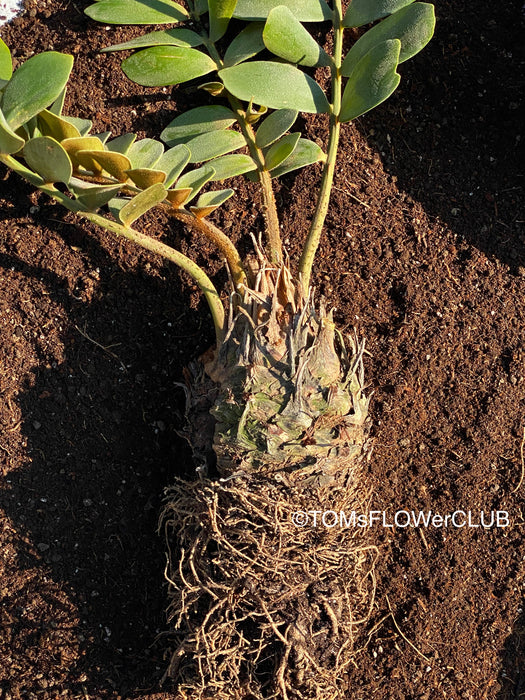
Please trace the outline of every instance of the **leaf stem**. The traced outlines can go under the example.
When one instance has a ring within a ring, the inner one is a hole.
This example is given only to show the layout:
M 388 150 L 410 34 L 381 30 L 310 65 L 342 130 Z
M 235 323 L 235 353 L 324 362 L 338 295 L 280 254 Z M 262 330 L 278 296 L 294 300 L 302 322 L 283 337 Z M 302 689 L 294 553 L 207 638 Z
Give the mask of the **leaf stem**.
M 190 228 L 196 230 L 217 246 L 217 247 L 226 259 L 237 291 L 241 291 L 240 287 L 247 284 L 247 275 L 244 268 L 239 254 L 235 246 L 232 242 L 220 229 L 210 222 L 205 219 L 196 217 L 194 214 L 183 209 L 179 209 L 169 208 L 170 215 L 182 222 Z
M 339 143 L 340 129 L 339 113 L 341 108 L 342 80 L 341 70 L 343 42 L 342 7 L 341 0 L 334 0 L 333 20 L 334 32 L 334 52 L 332 68 L 332 101 L 329 127 L 330 131 L 327 158 L 324 166 L 319 196 L 316 208 L 299 263 L 299 273 L 304 295 L 308 292 L 314 259 L 319 245 L 328 209 L 334 177 L 337 153 Z
M 217 348 L 223 343 L 225 332 L 225 311 L 217 290 L 207 275 L 198 265 L 181 253 L 167 245 L 140 232 L 108 219 L 101 215 L 91 212 L 84 211 L 80 203 L 70 198 L 51 184 L 45 183 L 43 179 L 24 166 L 11 156 L 5 155 L 0 155 L 0 161 L 42 191 L 69 210 L 112 233 L 129 240 L 139 245 L 143 248 L 161 256 L 174 263 L 191 276 L 205 297 L 211 312 L 215 330 Z
M 266 230 L 270 251 L 270 259 L 272 263 L 278 264 L 282 262 L 283 254 L 279 220 L 270 172 L 265 169 L 264 157 L 262 152 L 257 145 L 254 131 L 246 118 L 246 113 L 240 100 L 226 91 L 227 98 L 236 115 L 237 120 L 247 144 L 251 156 L 256 164 L 263 195 L 263 212 L 266 224 Z M 214 44 L 205 33 L 201 34 L 205 40 L 205 44 L 212 58 L 220 69 L 225 66 Z

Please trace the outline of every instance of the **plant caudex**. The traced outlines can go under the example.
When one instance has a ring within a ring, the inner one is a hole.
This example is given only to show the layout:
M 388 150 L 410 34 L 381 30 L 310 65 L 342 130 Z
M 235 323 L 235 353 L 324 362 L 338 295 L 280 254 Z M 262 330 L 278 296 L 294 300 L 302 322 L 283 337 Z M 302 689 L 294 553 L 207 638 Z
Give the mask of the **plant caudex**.
M 174 262 L 193 277 L 205 296 L 215 324 L 217 351 L 205 370 L 215 383 L 206 395 L 213 410 L 214 451 L 222 481 L 176 482 L 165 509 L 165 529 L 176 537 L 181 553 L 178 561 L 170 561 L 169 575 L 175 582 L 171 614 L 177 629 L 186 629 L 169 671 L 183 674 L 182 697 L 202 698 L 291 697 L 324 699 L 339 697 L 357 620 L 349 604 L 356 592 L 366 591 L 365 557 L 350 532 L 325 532 L 322 548 L 308 528 L 286 528 L 292 493 L 295 508 L 352 512 L 362 506 L 359 465 L 367 445 L 368 401 L 363 392 L 362 345 L 350 338 L 350 353 L 324 305 L 315 306 L 310 289 L 312 269 L 329 204 L 341 125 L 361 116 L 387 99 L 399 84 L 398 66 L 425 46 L 434 31 L 433 5 L 409 0 L 352 0 L 345 13 L 337 0 L 237 0 L 188 0 L 187 8 L 169 0 L 99 0 L 85 11 L 92 18 L 103 23 L 170 25 L 106 50 L 132 52 L 121 65 L 130 79 L 144 86 L 169 86 L 194 80 L 216 100 L 176 116 L 157 140 L 127 134 L 111 139 L 109 134 L 91 134 L 91 122 L 61 114 L 73 58 L 53 51 L 32 57 L 13 73 L 9 50 L 0 40 L 0 161 L 73 212 Z M 272 179 L 317 162 L 323 166 L 316 206 L 295 275 L 286 264 Z M 186 226 L 211 240 L 225 257 L 233 286 L 228 314 L 207 273 L 184 255 L 133 227 L 146 212 L 162 206 Z M 230 239 L 207 218 L 235 192 L 214 185 L 242 174 L 261 183 L 266 230 L 264 245 L 255 244 L 257 256 L 243 260 Z M 299 112 L 329 115 L 329 138 L 326 152 L 294 128 Z M 309 23 L 332 22 L 333 51 L 324 50 L 308 31 Z M 372 24 L 343 56 L 344 30 Z M 312 68 L 321 68 L 331 74 L 328 94 L 312 76 Z M 192 432 L 195 454 L 209 447 L 208 436 Z M 193 393 L 195 382 L 189 384 L 190 408 L 203 402 Z M 265 660 L 273 657 L 281 650 L 272 675 Z M 295 676 L 288 666 L 295 659 Z

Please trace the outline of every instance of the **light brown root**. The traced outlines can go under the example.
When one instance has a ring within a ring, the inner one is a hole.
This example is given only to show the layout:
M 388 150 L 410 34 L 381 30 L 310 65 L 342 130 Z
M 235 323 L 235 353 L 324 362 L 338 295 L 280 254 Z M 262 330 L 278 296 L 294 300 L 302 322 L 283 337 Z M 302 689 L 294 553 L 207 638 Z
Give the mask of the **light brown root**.
M 368 495 L 350 484 L 324 491 L 296 489 L 291 492 L 289 487 L 265 476 L 245 475 L 234 479 L 193 482 L 177 481 L 168 493 L 162 520 L 169 551 L 167 578 L 171 583 L 169 617 L 177 641 L 168 675 L 175 677 L 180 698 L 226 700 L 332 700 L 349 697 L 345 673 L 353 660 L 360 626 L 369 618 L 375 587 L 373 568 L 378 552 L 364 542 L 362 529 L 355 527 L 294 526 L 292 518 L 293 511 L 362 511 Z

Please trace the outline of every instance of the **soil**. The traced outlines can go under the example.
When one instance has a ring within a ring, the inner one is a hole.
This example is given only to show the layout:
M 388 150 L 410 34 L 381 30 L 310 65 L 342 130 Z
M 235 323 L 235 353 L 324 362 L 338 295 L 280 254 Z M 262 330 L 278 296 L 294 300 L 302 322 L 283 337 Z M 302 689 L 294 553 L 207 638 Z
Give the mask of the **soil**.
M 402 86 L 388 102 L 343 130 L 341 157 L 325 236 L 316 267 L 315 284 L 335 308 L 340 328 L 367 338 L 366 372 L 372 399 L 374 450 L 366 469 L 374 490 L 372 507 L 392 522 L 397 511 L 471 512 L 474 525 L 493 511 L 508 512 L 509 527 L 410 528 L 373 526 L 368 534 L 380 549 L 375 606 L 349 679 L 349 699 L 515 699 L 525 694 L 523 447 L 525 416 L 525 246 L 523 176 L 524 19 L 520 0 L 499 5 L 438 0 L 436 37 L 423 52 L 402 66 Z M 76 220 L 0 167 L 0 463 L 1 469 L 0 698 L 126 698 L 158 700 L 177 697 L 168 685 L 160 685 L 171 647 L 166 622 L 165 550 L 156 530 L 163 490 L 177 474 L 192 475 L 189 452 L 180 437 L 184 395 L 178 386 L 185 365 L 212 345 L 212 324 L 194 285 L 173 266 Z M 200 99 L 187 90 L 143 89 L 129 82 L 118 69 L 120 57 L 97 54 L 100 48 L 141 32 L 135 28 L 103 28 L 84 17 L 85 0 L 30 0 L 24 13 L 0 31 L 19 62 L 37 51 L 52 49 L 73 53 L 76 59 L 65 112 L 94 119 L 97 130 L 157 136 L 175 112 Z M 319 167 L 283 177 L 276 193 L 292 261 L 296 261 L 319 181 Z M 239 178 L 236 195 L 215 219 L 246 251 L 262 224 L 257 187 Z M 143 226 L 208 266 L 218 285 L 226 279 L 219 256 L 177 224 L 150 215 Z M 308 117 L 304 125 L 310 136 L 326 142 L 326 121 Z

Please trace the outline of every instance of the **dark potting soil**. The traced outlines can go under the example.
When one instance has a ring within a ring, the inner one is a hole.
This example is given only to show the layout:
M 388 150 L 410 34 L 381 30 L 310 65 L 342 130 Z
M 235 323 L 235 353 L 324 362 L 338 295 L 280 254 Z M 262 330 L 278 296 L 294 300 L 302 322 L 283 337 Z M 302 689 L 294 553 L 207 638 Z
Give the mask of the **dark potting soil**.
M 525 693 L 525 649 L 522 445 L 525 416 L 525 248 L 523 174 L 524 19 L 520 0 L 499 5 L 439 0 L 435 40 L 417 57 L 401 67 L 402 86 L 387 103 L 343 130 L 342 147 L 326 233 L 316 267 L 315 284 L 335 308 L 340 328 L 366 338 L 375 448 L 367 468 L 374 490 L 372 510 L 383 511 L 389 525 L 398 511 L 471 512 L 474 525 L 493 511 L 508 511 L 510 527 L 416 528 L 375 524 L 369 535 L 380 549 L 375 607 L 349 678 L 349 699 L 515 699 Z M 164 548 L 156 529 L 163 488 L 178 474 L 191 474 L 189 453 L 178 435 L 184 407 L 180 383 L 184 366 L 212 344 L 212 325 L 195 286 L 174 267 L 73 218 L 0 167 L 0 516 L 0 698 L 129 698 L 155 700 L 177 697 L 160 684 L 170 643 L 165 622 Z M 200 97 L 187 90 L 143 89 L 129 82 L 119 70 L 120 57 L 97 54 L 100 48 L 142 31 L 98 26 L 82 15 L 86 2 L 30 1 L 24 15 L 0 30 L 18 62 L 49 48 L 72 53 L 76 60 L 65 113 L 94 119 L 97 130 L 156 136 L 178 110 L 197 103 Z M 284 177 L 276 190 L 284 234 L 294 262 L 311 214 L 319 167 Z M 257 187 L 239 178 L 236 196 L 214 220 L 248 251 L 249 233 L 262 230 Z M 193 238 L 177 223 L 149 214 L 142 227 L 207 265 L 219 286 L 226 279 L 220 258 L 205 242 Z M 326 120 L 308 117 L 304 125 L 310 136 L 326 143 Z

